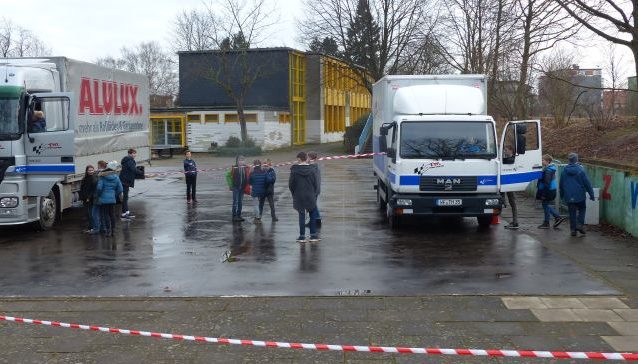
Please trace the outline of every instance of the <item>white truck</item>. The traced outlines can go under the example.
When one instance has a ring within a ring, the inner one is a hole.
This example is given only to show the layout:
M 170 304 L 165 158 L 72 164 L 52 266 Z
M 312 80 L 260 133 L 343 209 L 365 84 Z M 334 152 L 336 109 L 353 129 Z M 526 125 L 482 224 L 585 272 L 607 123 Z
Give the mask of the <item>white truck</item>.
M 138 160 L 145 161 L 151 160 L 148 135 L 149 85 L 147 76 L 112 69 L 63 57 L 19 58 L 0 59 L 0 226 L 33 223 L 42 230 L 53 226 L 63 210 L 72 206 L 78 199 L 78 190 L 87 164 L 96 165 L 98 160 L 120 160 L 130 147 L 138 151 Z M 42 114 L 45 120 L 37 120 Z
M 456 216 L 477 217 L 480 226 L 487 226 L 503 207 L 502 192 L 523 191 L 530 182 L 539 178 L 542 171 L 541 129 L 539 120 L 513 121 L 506 125 L 498 143 L 496 122 L 487 113 L 486 77 L 482 75 L 429 75 L 409 76 L 396 75 L 384 77 L 373 85 L 373 150 L 376 154 L 373 159 L 374 172 L 378 179 L 376 187 L 378 208 L 385 210 L 391 228 L 397 228 L 404 216 Z

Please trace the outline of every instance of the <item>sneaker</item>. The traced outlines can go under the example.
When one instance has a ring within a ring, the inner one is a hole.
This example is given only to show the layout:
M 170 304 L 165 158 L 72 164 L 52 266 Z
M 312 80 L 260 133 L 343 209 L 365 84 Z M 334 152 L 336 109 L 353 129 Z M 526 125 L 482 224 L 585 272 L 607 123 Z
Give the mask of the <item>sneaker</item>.
M 99 230 L 91 229 L 92 230 L 88 230 L 87 233 L 87 234 L 92 235 L 97 235 L 101 232 Z
M 577 236 L 577 232 L 576 231 L 572 231 L 571 234 L 572 238 L 573 237 Z
M 261 223 L 261 218 L 259 217 L 254 217 L 254 218 L 253 222 L 256 223 Z
M 519 229 L 519 225 L 520 224 L 516 223 L 513 222 L 509 224 L 504 227 L 506 229 L 513 229 L 511 230 Z
M 554 220 L 554 222 L 553 227 L 556 228 L 562 223 L 566 220 L 567 220 L 567 217 L 556 217 Z
M 576 231 L 584 235 L 586 235 L 586 232 L 583 225 L 579 225 L 576 229 Z
M 272 221 L 278 221 L 279 219 L 275 216 L 273 216 L 272 219 Z
M 550 228 L 549 223 L 548 221 L 544 221 L 543 223 L 538 226 L 538 229 L 548 229 Z
M 320 241 L 321 240 L 318 235 L 311 235 L 309 241 L 311 243 L 315 243 Z
M 242 221 L 242 219 L 238 217 L 234 216 L 232 219 L 233 222 L 238 222 Z
M 127 211 L 121 214 L 121 218 L 126 218 L 130 215 L 130 211 Z
M 306 243 L 307 241 L 305 236 L 299 236 L 296 240 L 297 243 Z
M 187 203 L 190 204 L 192 203 L 192 200 L 188 199 L 187 198 Z

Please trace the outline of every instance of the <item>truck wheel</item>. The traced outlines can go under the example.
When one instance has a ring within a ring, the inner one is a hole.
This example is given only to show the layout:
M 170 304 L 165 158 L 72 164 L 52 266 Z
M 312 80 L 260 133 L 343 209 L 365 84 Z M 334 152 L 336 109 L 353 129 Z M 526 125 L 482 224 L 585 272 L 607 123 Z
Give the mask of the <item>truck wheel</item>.
M 380 192 L 381 187 L 381 183 L 379 182 L 378 181 L 377 188 L 377 204 L 379 208 L 379 210 L 385 210 L 386 208 L 387 203 L 382 199 Z
M 477 217 L 479 226 L 483 228 L 488 227 L 491 225 L 492 217 L 491 215 L 487 215 L 485 216 L 479 216 Z
M 41 230 L 47 230 L 51 229 L 54 225 L 56 221 L 57 217 L 57 202 L 56 197 L 53 191 L 50 191 L 48 196 L 40 198 L 40 218 L 38 222 L 37 227 Z

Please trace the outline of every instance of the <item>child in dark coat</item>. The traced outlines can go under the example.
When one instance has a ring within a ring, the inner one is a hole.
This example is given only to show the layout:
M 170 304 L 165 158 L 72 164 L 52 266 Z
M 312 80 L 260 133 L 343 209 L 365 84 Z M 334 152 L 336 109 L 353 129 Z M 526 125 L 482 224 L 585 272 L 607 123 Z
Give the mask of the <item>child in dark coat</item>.
M 242 211 L 243 195 L 244 193 L 249 194 L 250 190 L 249 180 L 250 174 L 250 167 L 245 164 L 243 156 L 237 156 L 235 165 L 233 165 L 226 175 L 228 185 L 233 193 L 232 218 L 232 222 L 239 222 L 244 221 L 241 215 Z
M 594 192 L 591 183 L 583 167 L 578 162 L 578 156 L 575 152 L 568 155 L 569 164 L 564 168 L 560 178 L 560 187 L 559 189 L 561 198 L 567 203 L 569 211 L 570 227 L 572 236 L 576 236 L 579 231 L 582 235 L 586 234 L 584 227 L 586 208 L 586 194 L 589 194 L 591 200 L 595 201 Z
M 307 211 L 310 216 L 310 237 L 309 242 L 318 242 L 320 239 L 317 233 L 316 220 L 318 187 L 318 183 L 315 168 L 308 164 L 306 152 L 300 152 L 297 156 L 298 164 L 291 167 L 289 182 L 289 188 L 292 194 L 294 209 L 298 211 L 300 232 L 297 242 L 304 243 L 307 241 L 305 235 L 305 215 Z
M 98 177 L 95 173 L 95 168 L 91 165 L 87 165 L 85 170 L 85 174 L 81 184 L 79 195 L 81 201 L 82 201 L 86 211 L 86 215 L 88 222 L 88 227 L 86 232 L 90 233 L 97 228 L 99 231 L 99 226 L 94 225 L 93 211 L 94 199 L 96 191 L 98 181 Z
M 197 168 L 197 164 L 192 158 L 191 152 L 187 150 L 185 153 L 185 160 L 183 161 L 185 177 L 186 185 L 186 189 L 187 203 L 196 203 L 196 190 Z

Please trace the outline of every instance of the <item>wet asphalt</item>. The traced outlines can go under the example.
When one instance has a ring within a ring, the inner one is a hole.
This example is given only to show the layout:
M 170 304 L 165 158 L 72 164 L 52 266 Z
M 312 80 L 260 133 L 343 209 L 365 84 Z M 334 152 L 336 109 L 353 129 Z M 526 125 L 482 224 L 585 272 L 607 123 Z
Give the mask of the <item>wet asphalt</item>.
M 374 178 L 370 159 L 323 162 L 320 207 L 322 217 L 321 242 L 301 244 L 294 242 L 299 233 L 297 218 L 287 186 L 289 167 L 277 168 L 278 178 L 275 188 L 278 222 L 271 221 L 267 206 L 261 223 L 253 223 L 252 199 L 244 197 L 244 223 L 231 223 L 231 196 L 221 172 L 200 173 L 197 184 L 198 204 L 189 206 L 185 199 L 185 185 L 182 175 L 176 174 L 137 181 L 129 205 L 136 218 L 131 222 L 118 222 L 114 237 L 92 236 L 81 233 L 85 228 L 81 208 L 65 212 L 61 223 L 51 231 L 35 232 L 29 227 L 0 228 L 0 286 L 3 296 L 154 296 L 158 297 L 209 296 L 339 296 L 380 295 L 384 296 L 461 295 L 613 295 L 619 292 L 565 256 L 543 244 L 536 235 L 521 231 L 507 231 L 500 225 L 480 230 L 474 219 L 432 219 L 408 222 L 399 232 L 392 232 L 375 204 Z M 181 158 L 155 164 L 148 172 L 174 170 L 180 167 Z M 222 161 L 205 156 L 195 156 L 201 169 L 223 165 Z M 293 155 L 278 154 L 276 162 Z M 551 233 L 566 235 L 565 229 Z

